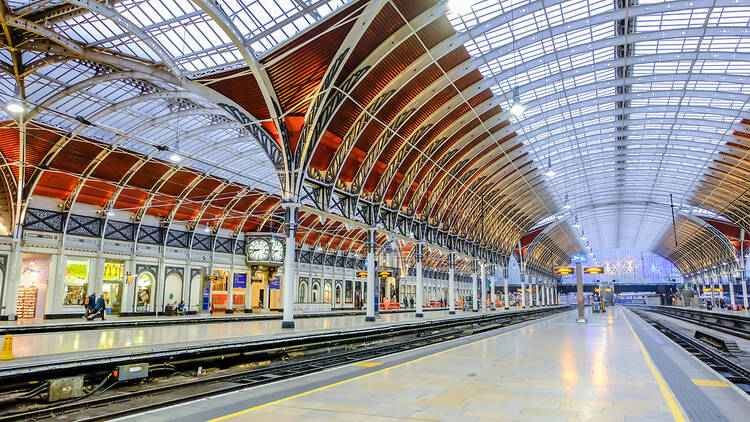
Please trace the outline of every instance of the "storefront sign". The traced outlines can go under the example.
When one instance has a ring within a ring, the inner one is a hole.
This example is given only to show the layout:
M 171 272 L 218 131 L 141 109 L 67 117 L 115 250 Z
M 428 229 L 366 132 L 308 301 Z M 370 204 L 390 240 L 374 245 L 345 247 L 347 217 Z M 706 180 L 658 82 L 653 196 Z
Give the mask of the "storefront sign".
M 233 288 L 236 289 L 243 289 L 247 288 L 247 273 L 235 273 L 233 279 Z
M 379 278 L 380 277 L 389 277 L 393 274 L 389 271 L 382 271 L 378 273 Z
M 603 274 L 604 270 L 604 268 L 602 267 L 585 267 L 584 269 L 584 273 L 587 274 Z
M 359 272 L 355 275 L 357 275 L 357 277 L 367 277 L 367 272 L 365 271 L 361 271 L 363 272 Z
M 277 274 L 270 282 L 269 280 L 269 289 L 280 289 L 280 278 Z
M 562 268 L 558 268 L 555 270 L 556 274 L 564 275 L 573 274 L 574 271 L 573 268 L 564 267 Z

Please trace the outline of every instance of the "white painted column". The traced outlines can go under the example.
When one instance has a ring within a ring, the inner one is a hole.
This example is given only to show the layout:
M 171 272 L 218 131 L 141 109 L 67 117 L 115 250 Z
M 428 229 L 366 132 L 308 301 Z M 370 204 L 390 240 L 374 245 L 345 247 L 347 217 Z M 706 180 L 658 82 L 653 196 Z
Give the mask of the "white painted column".
M 423 271 L 423 243 L 419 242 L 415 245 L 416 269 L 416 298 L 415 302 L 416 306 L 416 317 L 423 317 L 424 292 Z
M 734 287 L 733 282 L 734 284 L 734 278 L 731 274 L 731 273 L 732 272 L 728 273 L 727 278 L 729 286 L 730 298 L 730 303 L 733 310 L 735 306 L 735 300 Z
M 455 314 L 455 304 L 456 300 L 455 293 L 455 256 L 454 252 L 449 252 L 449 289 L 448 293 L 449 313 L 451 315 Z
M 509 299 L 508 274 L 507 263 L 502 270 L 503 275 L 504 303 L 504 309 L 506 310 L 510 310 Z
M 366 246 L 367 250 L 367 292 L 366 315 L 366 321 L 375 322 L 375 289 L 380 287 L 376 286 L 375 273 L 375 259 L 376 233 L 374 228 L 372 228 L 367 230 L 367 242 Z
M 472 261 L 472 292 L 471 296 L 472 300 L 472 309 L 474 312 L 478 312 L 477 287 L 477 262 L 474 258 Z
M 710 279 L 711 299 L 711 303 L 713 308 L 716 308 L 717 303 L 716 305 L 715 288 L 715 277 L 712 275 Z
M 480 287 L 481 291 L 480 295 L 481 299 L 481 306 L 482 312 L 487 312 L 487 300 L 486 277 L 486 263 L 480 260 L 480 270 L 481 280 Z
M 525 280 L 525 276 L 522 271 L 520 275 L 521 289 L 521 306 L 524 310 L 526 307 L 526 291 Z
M 296 249 L 296 239 L 295 239 L 298 222 L 298 213 L 300 204 L 292 202 L 281 202 L 285 212 L 284 229 L 285 227 L 285 249 L 283 291 L 283 313 L 282 328 L 294 328 L 294 303 L 296 279 L 296 263 L 295 259 Z M 251 288 L 250 282 L 251 276 L 248 282 L 248 288 Z M 267 292 L 266 297 L 271 295 Z
M 494 265 L 491 265 L 490 268 L 490 300 L 491 304 L 490 309 L 494 311 L 495 309 L 496 311 L 496 306 L 495 304 L 496 300 L 495 283 L 496 279 L 495 278 L 496 270 Z

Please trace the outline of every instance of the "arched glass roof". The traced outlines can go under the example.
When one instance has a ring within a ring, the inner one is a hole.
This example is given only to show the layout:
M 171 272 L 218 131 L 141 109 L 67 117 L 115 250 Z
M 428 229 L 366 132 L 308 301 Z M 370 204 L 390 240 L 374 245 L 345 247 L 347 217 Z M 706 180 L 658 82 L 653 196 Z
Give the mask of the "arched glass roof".
M 561 239 L 546 239 L 536 254 L 557 262 L 583 246 L 595 251 L 616 248 L 666 251 L 674 210 L 747 225 L 742 197 L 749 176 L 745 166 L 750 88 L 750 4 L 745 0 L 530 0 L 230 0 L 116 0 L 103 3 L 90 0 L 9 0 L 4 14 L 6 48 L 0 50 L 2 100 L 21 95 L 33 108 L 29 120 L 57 132 L 42 141 L 48 144 L 37 165 L 40 174 L 76 136 L 138 155 L 137 165 L 121 159 L 122 172 L 149 174 L 140 187 L 153 198 L 168 182 L 182 188 L 188 173 L 199 174 L 183 193 L 171 193 L 176 203 L 206 201 L 194 215 L 201 215 L 218 197 L 224 218 L 235 209 L 237 193 L 268 198 L 256 204 L 248 195 L 238 218 L 244 224 L 250 211 L 264 224 L 281 222 L 280 197 L 295 196 L 306 205 L 361 221 L 355 206 L 375 208 L 392 230 L 406 236 L 418 225 L 433 227 L 443 240 L 453 236 L 506 256 L 532 228 L 555 222 L 565 226 L 549 232 Z M 104 151 L 91 163 L 81 163 L 81 180 L 88 180 L 100 162 L 117 154 Z M 515 91 L 526 109 L 520 114 L 511 113 Z M 78 190 L 70 182 L 60 197 L 77 198 Z M 180 169 L 161 169 L 177 153 Z M 322 239 L 330 235 L 330 222 L 314 232 Z M 108 183 L 128 184 L 119 174 Z M 219 187 L 200 180 L 212 176 Z M 223 185 L 234 186 L 220 195 Z
M 569 1 L 488 1 L 451 1 L 450 19 L 456 30 L 469 36 L 465 44 L 484 77 L 494 79 L 493 93 L 501 98 L 504 110 L 513 104 L 513 89 L 518 88 L 525 110 L 522 115 L 512 118 L 509 130 L 515 130 L 538 164 L 546 170 L 549 164 L 556 175 L 546 181 L 562 213 L 572 213 L 581 238 L 595 250 L 619 247 L 649 250 L 671 224 L 670 194 L 675 207 L 703 206 L 690 196 L 705 171 L 750 109 L 750 7 L 741 1 L 637 1 L 633 0 Z

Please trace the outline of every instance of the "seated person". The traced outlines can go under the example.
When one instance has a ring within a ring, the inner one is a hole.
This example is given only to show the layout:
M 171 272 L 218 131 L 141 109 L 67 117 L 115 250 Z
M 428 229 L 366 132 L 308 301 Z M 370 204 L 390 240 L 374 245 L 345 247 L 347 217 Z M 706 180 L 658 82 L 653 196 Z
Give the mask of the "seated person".
M 183 300 L 181 300 L 177 306 L 177 310 L 180 315 L 186 315 L 187 310 L 186 307 L 186 306 Z

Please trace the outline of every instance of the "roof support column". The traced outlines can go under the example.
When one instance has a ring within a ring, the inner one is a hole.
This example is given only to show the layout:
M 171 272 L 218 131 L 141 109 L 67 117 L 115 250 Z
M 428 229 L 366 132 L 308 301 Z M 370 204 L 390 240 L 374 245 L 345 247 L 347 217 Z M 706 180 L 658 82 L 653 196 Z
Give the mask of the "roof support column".
M 424 291 L 423 280 L 423 260 L 424 244 L 420 241 L 415 245 L 416 271 L 416 317 L 420 318 L 423 317 Z
M 496 281 L 495 274 L 495 266 L 491 264 L 490 269 L 490 298 L 491 304 L 490 308 L 493 312 L 494 311 L 496 310 L 495 301 L 496 303 L 495 281 Z
M 478 312 L 477 287 L 477 260 L 473 258 L 472 263 L 472 309 L 474 312 Z
M 509 310 L 509 298 L 508 277 L 508 270 L 507 265 L 507 264 L 502 267 L 503 279 L 504 286 L 503 284 L 504 294 L 504 308 L 505 310 Z
M 296 232 L 298 225 L 299 210 L 300 204 L 295 202 L 281 202 L 284 209 L 285 217 L 284 223 L 285 227 L 285 246 L 283 300 L 283 313 L 282 328 L 294 328 L 294 304 L 296 277 L 295 278 L 296 266 L 295 256 L 296 254 Z
M 715 286 L 716 286 L 715 280 L 716 278 L 716 274 L 715 272 L 711 272 L 710 277 L 711 301 L 712 307 L 716 308 Z
M 484 261 L 480 261 L 480 271 L 481 281 L 480 285 L 481 293 L 480 295 L 481 299 L 481 308 L 483 313 L 487 313 L 487 299 L 486 276 L 486 264 Z
M 366 321 L 371 322 L 375 322 L 375 289 L 379 289 L 375 279 L 375 258 L 376 236 L 376 232 L 374 228 L 368 228 L 367 233 L 366 245 L 367 251 L 366 263 L 367 265 L 367 292 L 366 315 Z
M 455 252 L 451 251 L 449 254 L 449 276 L 448 295 L 449 311 L 449 315 L 455 315 L 455 304 L 456 300 L 455 295 Z
M 731 270 L 727 270 L 727 279 L 729 287 L 730 297 L 730 302 L 732 310 L 734 310 L 735 305 L 734 284 L 734 277 L 732 274 Z
M 526 290 L 525 279 L 525 275 L 523 271 L 522 270 L 520 274 L 521 294 L 521 307 L 526 310 Z
M 745 279 L 745 275 L 746 263 L 744 252 L 744 242 L 745 234 L 744 229 L 740 228 L 740 261 L 739 265 L 740 271 L 740 280 L 742 288 L 743 300 L 743 309 L 746 313 L 748 310 L 748 300 L 747 287 Z

